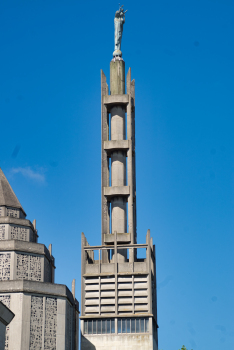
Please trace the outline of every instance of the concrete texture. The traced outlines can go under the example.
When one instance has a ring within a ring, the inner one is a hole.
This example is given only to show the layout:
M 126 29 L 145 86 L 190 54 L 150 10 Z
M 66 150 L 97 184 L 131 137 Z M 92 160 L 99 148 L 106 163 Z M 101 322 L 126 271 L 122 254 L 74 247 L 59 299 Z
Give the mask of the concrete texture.
M 52 254 L 52 245 L 47 249 L 44 244 L 37 243 L 38 236 L 36 226 L 36 219 L 32 223 L 24 218 L 26 215 L 2 171 L 0 169 L 0 282 L 0 301 L 14 313 L 15 317 L 6 330 L 6 336 L 4 337 L 5 349 L 10 350 L 78 350 L 78 335 L 79 325 L 78 321 L 79 306 L 78 302 L 75 298 L 75 286 L 73 280 L 73 295 L 65 285 L 59 285 L 54 283 L 55 260 Z
M 5 206 L 14 208 L 18 208 L 26 215 L 19 201 L 11 187 L 3 172 L 1 168 L 0 169 L 0 206 Z
M 101 70 L 101 91 L 102 169 L 102 242 L 100 246 L 90 246 L 82 232 L 81 267 L 81 350 L 100 349 L 116 349 L 120 347 L 128 350 L 133 348 L 157 350 L 157 322 L 156 289 L 155 248 L 148 230 L 145 244 L 137 244 L 136 229 L 136 194 L 135 149 L 135 81 L 131 79 L 131 70 L 129 69 L 127 76 L 127 94 L 125 94 L 125 62 L 121 59 L 113 59 L 110 64 L 110 95 L 108 95 L 108 87 L 104 73 Z M 117 327 L 118 321 L 121 317 L 121 322 L 134 317 L 140 322 L 139 318 L 145 317 L 149 320 L 150 328 L 142 334 L 117 334 Z M 89 334 L 83 325 L 94 327 L 98 324 L 97 319 L 107 323 L 114 319 L 115 325 L 115 334 Z M 146 255 L 144 259 L 137 259 L 137 253 L 138 249 L 145 249 Z M 98 251 L 99 259 L 94 259 L 94 251 Z M 86 320 L 92 322 L 87 324 Z

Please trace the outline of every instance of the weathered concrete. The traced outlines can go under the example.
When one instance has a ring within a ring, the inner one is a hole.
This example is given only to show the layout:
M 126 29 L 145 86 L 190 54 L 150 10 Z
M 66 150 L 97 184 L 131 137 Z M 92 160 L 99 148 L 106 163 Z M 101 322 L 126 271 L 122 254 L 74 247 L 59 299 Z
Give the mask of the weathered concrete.
M 44 244 L 38 244 L 37 241 L 38 236 L 36 226 L 36 219 L 32 223 L 25 219 L 25 214 L 8 182 L 0 170 L 0 291 L 0 301 L 12 311 L 16 315 L 6 331 L 5 344 L 7 350 L 34 350 L 39 349 L 78 350 L 78 319 L 79 305 L 75 297 L 75 289 L 73 280 L 73 295 L 65 285 L 60 285 L 54 284 L 54 276 L 55 262 L 52 252 L 52 245 L 47 249 Z
M 0 301 L 0 350 L 4 350 L 5 346 L 5 340 L 6 326 L 11 322 L 15 315 L 14 314 L 11 310 Z
M 141 334 L 142 335 L 134 334 L 124 334 L 114 335 L 87 335 L 81 337 L 81 350 L 93 350 L 91 349 L 99 350 L 120 350 L 118 349 L 125 350 L 142 350 L 157 349 L 153 347 L 153 336 L 149 335 Z
M 131 70 L 127 75 L 127 94 L 125 94 L 125 65 L 123 60 L 117 57 L 110 62 L 110 95 L 108 95 L 108 88 L 105 75 L 101 71 L 102 111 L 102 246 L 90 246 L 82 232 L 81 271 L 82 275 L 81 286 L 81 350 L 100 349 L 116 349 L 120 347 L 127 350 L 135 348 L 157 350 L 157 323 L 156 290 L 155 251 L 149 230 L 147 233 L 146 244 L 137 244 L 136 229 L 136 185 L 135 162 L 135 82 L 131 80 Z M 150 324 L 149 328 L 140 327 L 142 334 L 138 334 L 139 328 L 125 334 L 124 325 L 127 321 L 129 325 L 140 324 Z M 146 249 L 146 255 L 144 259 L 137 259 L 137 250 L 142 248 Z M 99 259 L 93 257 L 96 249 Z M 121 331 L 117 328 L 121 323 Z

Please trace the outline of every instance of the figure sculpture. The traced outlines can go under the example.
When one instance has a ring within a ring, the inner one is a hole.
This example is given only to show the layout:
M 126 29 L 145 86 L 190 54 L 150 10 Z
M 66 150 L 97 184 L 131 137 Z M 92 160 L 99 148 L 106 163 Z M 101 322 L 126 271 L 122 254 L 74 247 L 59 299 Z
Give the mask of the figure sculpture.
M 113 54 L 113 56 L 122 56 L 121 47 L 121 42 L 123 29 L 123 25 L 125 22 L 125 14 L 127 11 L 128 10 L 124 11 L 123 6 L 124 5 L 120 6 L 118 11 L 116 11 L 114 20 L 115 32 L 115 50 Z

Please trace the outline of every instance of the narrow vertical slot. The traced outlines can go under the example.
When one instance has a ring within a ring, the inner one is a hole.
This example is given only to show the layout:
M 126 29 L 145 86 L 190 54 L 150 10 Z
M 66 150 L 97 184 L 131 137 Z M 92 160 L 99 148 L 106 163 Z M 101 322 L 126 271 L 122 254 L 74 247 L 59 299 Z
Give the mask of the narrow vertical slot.
M 112 209 L 111 202 L 109 202 L 109 213 L 110 211 L 109 218 L 109 232 L 112 233 Z
M 126 200 L 126 226 L 127 234 L 129 232 L 129 228 L 128 213 L 128 200 Z
M 125 112 L 125 128 L 124 139 L 127 140 L 127 115 Z
M 111 140 L 111 113 L 108 113 L 108 117 L 109 127 L 109 134 L 108 137 L 109 135 L 109 140 Z
M 128 186 L 128 158 L 126 153 L 125 156 L 126 154 L 125 168 L 125 185 Z
M 111 157 L 108 157 L 108 161 L 109 171 L 109 186 L 111 186 Z

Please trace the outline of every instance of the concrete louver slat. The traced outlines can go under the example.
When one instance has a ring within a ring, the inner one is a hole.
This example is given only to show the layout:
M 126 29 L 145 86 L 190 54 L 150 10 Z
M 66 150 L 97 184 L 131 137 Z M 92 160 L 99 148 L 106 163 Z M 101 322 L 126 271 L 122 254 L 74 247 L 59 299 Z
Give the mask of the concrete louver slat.
M 121 284 L 122 283 L 118 283 L 118 289 L 132 289 L 132 284 L 128 283 L 130 284 L 125 283 Z
M 105 284 L 101 285 L 101 290 L 115 289 L 115 284 L 114 283 L 112 284 Z
M 148 276 L 140 277 L 135 276 L 134 279 L 135 282 L 147 282 L 148 278 L 146 277 Z
M 99 306 L 97 307 L 92 307 L 86 306 L 85 309 L 85 313 L 98 313 L 99 311 Z
M 101 312 L 115 312 L 115 306 L 111 307 L 113 306 L 102 306 L 101 308 Z
M 99 305 L 99 299 L 89 299 L 85 301 L 85 305 Z
M 99 283 L 99 279 L 98 278 L 94 279 L 90 279 L 86 278 L 85 280 L 85 284 L 90 284 Z
M 115 282 L 115 278 L 114 277 L 112 278 L 108 278 L 104 277 L 106 278 L 101 278 L 101 283 L 114 283 Z
M 85 291 L 92 290 L 99 290 L 99 285 L 86 285 L 85 287 Z
M 115 299 L 113 298 L 110 298 L 106 299 L 101 299 L 101 305 L 107 304 L 105 305 L 114 304 L 115 304 Z
M 139 289 L 140 290 L 135 290 L 134 292 L 134 296 L 147 296 L 148 294 L 148 290 L 147 289 L 143 290 Z
M 147 303 L 148 305 L 148 298 L 146 297 L 135 297 L 134 303 L 139 304 L 143 304 Z
M 118 282 L 132 282 L 132 277 L 118 277 Z
M 132 298 L 118 298 L 118 303 L 121 304 L 132 304 L 132 300 L 133 302 Z
M 91 298 L 98 298 L 99 296 L 99 292 L 87 292 L 86 291 L 85 296 L 86 299 Z
M 134 289 L 146 289 L 147 287 L 147 283 L 146 282 L 144 283 L 135 283 L 134 281 Z
M 141 304 L 137 305 L 136 303 L 135 307 L 135 311 L 148 311 L 148 304 L 144 304 L 144 305 Z
M 123 290 L 119 290 L 118 293 L 119 298 L 120 296 L 123 297 L 132 296 L 132 289 L 131 291 L 127 290 L 129 291 Z
M 115 297 L 115 291 L 108 291 L 104 292 L 106 291 L 101 291 L 101 297 Z
M 118 311 L 122 311 L 123 312 L 128 311 L 132 311 L 132 305 L 127 306 L 129 305 L 119 305 L 118 307 Z

